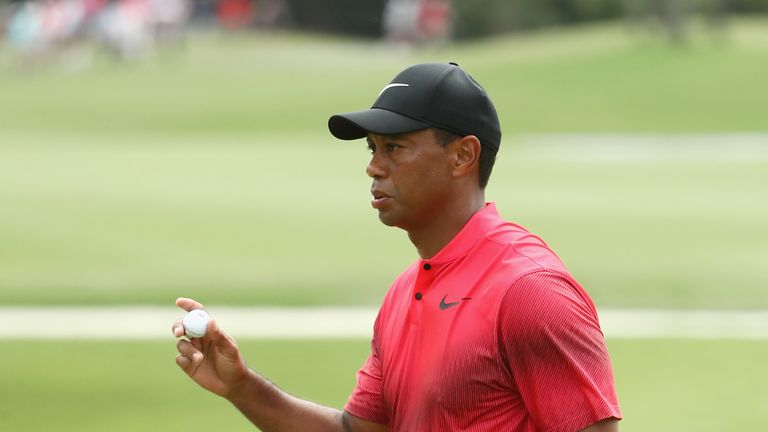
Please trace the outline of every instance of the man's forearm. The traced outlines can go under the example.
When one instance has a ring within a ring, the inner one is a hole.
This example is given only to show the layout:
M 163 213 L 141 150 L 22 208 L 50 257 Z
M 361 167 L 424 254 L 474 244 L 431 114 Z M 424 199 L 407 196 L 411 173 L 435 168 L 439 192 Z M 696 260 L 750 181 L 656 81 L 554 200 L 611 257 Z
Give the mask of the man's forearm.
M 281 390 L 273 384 L 253 371 L 249 371 L 248 378 L 238 390 L 227 398 L 242 414 L 263 431 L 268 432 L 295 431 L 344 432 L 345 430 L 342 420 L 342 411 L 320 405 L 294 397 Z

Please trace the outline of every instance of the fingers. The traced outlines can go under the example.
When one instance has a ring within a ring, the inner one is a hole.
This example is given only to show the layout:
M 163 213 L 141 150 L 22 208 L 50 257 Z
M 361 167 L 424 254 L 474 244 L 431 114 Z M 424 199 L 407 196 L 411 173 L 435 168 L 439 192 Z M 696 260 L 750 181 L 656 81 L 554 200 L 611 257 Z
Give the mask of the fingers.
M 204 306 L 200 303 L 192 299 L 188 298 L 180 297 L 175 302 L 177 306 L 187 311 L 188 312 L 195 309 L 204 309 Z
M 175 338 L 185 337 L 186 335 L 182 319 L 177 319 L 172 325 L 172 332 Z M 203 338 L 189 338 L 194 343 L 195 341 L 199 341 Z
M 204 309 L 204 306 L 200 303 L 192 299 L 188 298 L 181 297 L 176 300 L 175 304 L 188 312 L 195 309 Z M 185 335 L 185 333 L 182 322 L 182 319 L 178 319 L 173 323 L 172 328 L 172 332 L 175 338 L 181 337 Z
M 177 345 L 177 349 L 180 354 L 188 358 L 193 361 L 197 359 L 202 360 L 202 354 L 199 349 L 193 346 L 189 341 L 183 339 L 178 341 Z
M 185 370 L 188 369 L 192 362 L 189 358 L 185 357 L 182 355 L 177 355 L 176 360 L 177 365 L 180 367 Z
M 182 320 L 178 319 L 173 323 L 172 327 L 172 331 L 173 335 L 177 338 L 186 337 L 185 331 L 184 329 Z M 197 349 L 202 351 L 203 347 L 203 338 L 192 338 L 188 341 Z
M 182 321 L 182 319 L 177 319 L 172 325 L 172 332 L 175 338 L 176 337 L 180 337 L 184 336 L 184 331 Z
M 193 375 L 197 368 L 202 362 L 204 357 L 198 348 L 193 346 L 189 341 L 181 339 L 177 344 L 177 349 L 180 354 L 176 358 L 176 362 L 184 371 L 190 375 Z
M 223 356 L 231 360 L 240 360 L 240 354 L 239 349 L 234 339 L 221 329 L 215 319 L 210 319 L 207 325 L 206 335 L 202 338 L 194 338 L 190 340 L 181 340 L 177 345 L 181 354 L 177 359 L 177 364 L 186 371 L 195 370 L 200 361 L 202 363 L 204 346 L 211 344 L 216 347 Z M 192 299 L 180 297 L 176 301 L 176 305 L 181 308 L 188 311 L 204 308 L 202 304 Z M 172 325 L 172 332 L 175 337 L 179 338 L 184 336 L 185 332 L 182 319 L 177 319 Z

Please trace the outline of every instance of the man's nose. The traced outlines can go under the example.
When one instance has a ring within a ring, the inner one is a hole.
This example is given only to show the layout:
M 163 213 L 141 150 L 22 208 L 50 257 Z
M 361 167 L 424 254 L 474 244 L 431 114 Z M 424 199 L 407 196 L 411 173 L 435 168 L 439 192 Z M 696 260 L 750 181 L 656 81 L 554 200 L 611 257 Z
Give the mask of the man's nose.
M 374 154 L 366 168 L 366 173 L 369 177 L 374 178 L 380 178 L 384 176 L 386 172 L 381 163 L 380 157 L 376 154 Z

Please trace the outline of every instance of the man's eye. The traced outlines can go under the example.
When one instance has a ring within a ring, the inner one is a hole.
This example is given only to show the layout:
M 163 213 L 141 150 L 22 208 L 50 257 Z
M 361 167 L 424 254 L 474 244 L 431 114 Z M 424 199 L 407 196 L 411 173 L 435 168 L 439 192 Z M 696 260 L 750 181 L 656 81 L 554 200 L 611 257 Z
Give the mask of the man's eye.
M 386 144 L 386 149 L 391 152 L 392 151 L 393 151 L 400 147 L 399 145 L 395 144 Z

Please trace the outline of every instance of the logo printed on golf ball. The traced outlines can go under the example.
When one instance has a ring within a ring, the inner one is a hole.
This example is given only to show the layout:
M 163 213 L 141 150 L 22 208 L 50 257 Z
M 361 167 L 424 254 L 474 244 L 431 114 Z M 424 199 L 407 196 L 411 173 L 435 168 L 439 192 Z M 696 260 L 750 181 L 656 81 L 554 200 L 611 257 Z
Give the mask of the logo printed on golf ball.
M 182 322 L 186 335 L 190 338 L 201 338 L 205 336 L 208 322 L 210 317 L 206 311 L 201 309 L 196 309 L 187 313 Z

